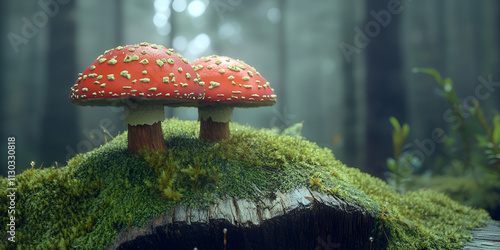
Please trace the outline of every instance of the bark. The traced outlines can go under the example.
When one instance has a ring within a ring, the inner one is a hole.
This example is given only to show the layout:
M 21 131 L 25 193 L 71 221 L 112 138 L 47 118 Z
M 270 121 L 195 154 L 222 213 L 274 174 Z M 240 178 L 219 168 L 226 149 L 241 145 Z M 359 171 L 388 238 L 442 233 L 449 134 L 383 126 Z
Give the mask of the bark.
M 137 248 L 158 249 L 166 246 L 170 249 L 233 249 L 376 249 L 383 248 L 386 243 L 380 232 L 375 228 L 376 220 L 374 216 L 356 205 L 351 204 L 336 197 L 316 192 L 306 188 L 301 188 L 286 194 L 277 192 L 273 198 L 262 198 L 257 201 L 252 201 L 230 197 L 206 208 L 194 209 L 184 206 L 178 206 L 152 220 L 144 226 L 125 229 L 118 236 L 108 249 L 133 249 Z M 228 229 L 225 237 L 228 244 L 224 245 L 224 228 Z M 375 240 L 372 247 L 369 239 L 372 235 Z
M 207 120 L 201 119 L 200 124 L 200 139 L 217 142 L 223 140 L 228 139 L 230 138 L 229 123 L 228 121 L 227 123 L 221 122 L 214 122 L 210 116 Z
M 166 145 L 164 141 L 163 134 L 161 126 L 160 120 L 152 125 L 138 125 L 134 126 L 129 124 L 128 127 L 128 150 L 134 154 L 139 154 L 140 149 L 146 149 L 150 151 L 158 151 L 165 152 L 167 149 Z

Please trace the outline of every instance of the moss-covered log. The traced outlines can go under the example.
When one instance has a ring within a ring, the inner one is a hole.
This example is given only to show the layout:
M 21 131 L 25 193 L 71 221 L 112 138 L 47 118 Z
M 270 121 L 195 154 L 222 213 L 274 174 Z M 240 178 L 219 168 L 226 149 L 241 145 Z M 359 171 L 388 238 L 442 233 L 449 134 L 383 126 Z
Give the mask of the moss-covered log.
M 218 202 L 207 209 L 191 209 L 185 206 L 178 206 L 161 215 L 142 227 L 135 227 L 121 233 L 109 249 L 161 248 L 167 246 L 172 249 L 224 249 L 224 228 L 226 228 L 227 249 L 370 249 L 370 237 L 378 233 L 374 232 L 376 217 L 357 206 L 330 195 L 319 193 L 306 188 L 301 188 L 286 194 L 277 192 L 273 198 L 262 198 L 256 202 L 245 199 L 229 198 Z
M 459 249 L 472 239 L 470 230 L 484 225 L 491 219 L 486 212 L 461 205 L 442 193 L 427 189 L 408 191 L 404 194 L 396 192 L 382 180 L 348 167 L 336 160 L 331 151 L 297 136 L 279 134 L 273 130 L 258 130 L 232 123 L 231 139 L 214 143 L 198 139 L 199 122 L 170 119 L 162 124 L 167 151 L 163 153 L 156 151 L 137 155 L 131 154 L 127 148 L 127 133 L 121 134 L 106 144 L 85 154 L 78 154 L 63 167 L 38 168 L 40 164 L 33 164 L 33 168 L 16 175 L 16 242 L 7 241 L 7 229 L 0 233 L 0 249 L 93 249 L 146 247 L 167 249 L 224 249 L 224 234 L 222 230 L 226 227 L 226 249 L 370 249 L 370 237 L 373 237 L 373 249 Z M 10 204 L 9 189 L 0 189 L 0 211 L 7 211 Z M 0 225 L 6 225 L 11 221 L 7 215 L 0 218 Z M 0 177 L 0 186 L 7 187 L 10 179 Z

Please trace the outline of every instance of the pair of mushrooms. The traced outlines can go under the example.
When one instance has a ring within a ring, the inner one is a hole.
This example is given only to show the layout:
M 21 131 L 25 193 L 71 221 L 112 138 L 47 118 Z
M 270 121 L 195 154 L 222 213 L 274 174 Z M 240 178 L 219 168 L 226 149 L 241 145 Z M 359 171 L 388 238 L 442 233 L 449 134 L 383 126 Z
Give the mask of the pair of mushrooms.
M 164 118 L 164 106 L 179 107 L 198 107 L 200 126 L 200 139 L 212 141 L 218 141 L 230 138 L 229 125 L 234 107 L 242 107 L 246 108 L 262 106 L 270 106 L 276 104 L 276 96 L 269 84 L 256 70 L 243 62 L 228 57 L 218 56 L 203 57 L 191 63 L 172 49 L 167 49 L 163 46 L 144 42 L 139 44 L 117 47 L 107 51 L 96 59 L 84 72 L 79 74 L 76 82 L 71 89 L 70 99 L 73 104 L 87 106 L 123 106 L 125 113 L 125 124 L 128 124 L 128 150 L 135 154 L 142 148 L 152 151 L 167 151 L 160 123 Z

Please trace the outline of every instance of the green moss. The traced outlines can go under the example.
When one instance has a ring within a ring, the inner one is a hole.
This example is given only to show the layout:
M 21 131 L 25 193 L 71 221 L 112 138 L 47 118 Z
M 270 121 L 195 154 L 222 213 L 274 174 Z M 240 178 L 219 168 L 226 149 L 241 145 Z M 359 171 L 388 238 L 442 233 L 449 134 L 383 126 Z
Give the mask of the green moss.
M 390 249 L 457 248 L 470 238 L 470 229 L 483 225 L 489 218 L 486 212 L 462 206 L 440 193 L 430 190 L 419 190 L 401 194 L 396 192 L 383 181 L 344 165 L 333 156 L 332 152 L 300 137 L 300 128 L 289 136 L 281 135 L 275 130 L 256 129 L 231 123 L 231 140 L 214 143 L 197 140 L 199 122 L 168 119 L 162 125 L 168 150 L 167 154 L 147 153 L 142 157 L 130 154 L 127 150 L 127 134 L 123 133 L 110 142 L 88 153 L 75 156 L 63 168 L 30 169 L 17 176 L 16 241 L 21 248 L 82 248 L 89 247 L 104 248 L 110 244 L 118 233 L 126 230 L 130 226 L 140 226 L 173 207 L 180 205 L 199 207 L 207 206 L 227 195 L 251 199 L 261 196 L 271 197 L 276 191 L 287 192 L 298 187 L 309 186 L 315 190 L 335 195 L 359 206 L 375 215 L 380 220 L 372 232 L 383 232 L 373 236 L 375 245 L 380 246 L 388 245 Z M 0 192 L 0 210 L 7 211 L 7 191 L 3 188 Z M 8 222 L 7 216 L 1 216 L 0 223 L 5 226 Z M 0 178 L 1 187 L 7 186 L 7 178 Z M 0 247 L 11 248 L 12 244 L 8 242 Z
M 414 178 L 411 184 L 414 187 L 428 187 L 448 195 L 448 196 L 464 205 L 483 208 L 491 213 L 492 217 L 499 216 L 500 206 L 500 182 L 494 178 L 479 178 L 473 175 L 461 176 L 445 175 L 447 176 L 418 176 Z

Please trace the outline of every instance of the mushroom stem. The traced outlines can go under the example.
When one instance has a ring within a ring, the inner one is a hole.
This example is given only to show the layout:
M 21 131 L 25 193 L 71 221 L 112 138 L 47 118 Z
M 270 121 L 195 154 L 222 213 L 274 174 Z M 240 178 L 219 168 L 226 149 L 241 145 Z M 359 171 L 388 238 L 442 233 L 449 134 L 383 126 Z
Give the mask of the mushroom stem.
M 230 137 L 229 124 L 229 122 L 226 123 L 222 122 L 214 122 L 211 117 L 207 119 L 209 120 L 201 120 L 200 123 L 200 139 L 205 140 L 206 140 L 215 142 L 231 138 Z
M 164 110 L 163 106 L 143 105 L 139 104 L 135 107 L 125 107 L 125 124 L 128 124 L 128 150 L 134 154 L 139 154 L 140 149 L 145 149 L 149 151 L 159 151 L 164 152 L 168 149 L 165 144 L 161 126 L 161 122 L 164 118 Z
M 198 110 L 200 125 L 200 139 L 206 140 L 215 142 L 231 138 L 230 137 L 229 122 L 232 118 L 233 108 L 231 107 L 199 107 Z
M 152 125 L 128 125 L 128 150 L 134 154 L 139 154 L 140 149 L 145 149 L 149 151 L 155 151 L 166 152 L 167 148 L 163 138 L 163 135 L 160 120 Z

